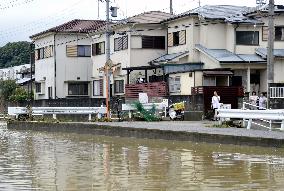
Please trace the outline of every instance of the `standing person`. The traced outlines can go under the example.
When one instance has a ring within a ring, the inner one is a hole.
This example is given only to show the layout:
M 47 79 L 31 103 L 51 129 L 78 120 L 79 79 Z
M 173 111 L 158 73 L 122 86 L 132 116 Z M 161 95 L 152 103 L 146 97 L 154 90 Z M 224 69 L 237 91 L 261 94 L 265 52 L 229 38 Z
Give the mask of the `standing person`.
M 216 110 L 220 108 L 220 96 L 216 93 L 218 92 L 214 91 L 214 94 L 212 98 L 211 104 L 212 110 L 213 108 L 214 115 L 213 120 L 216 120 L 217 115 L 217 111 Z
M 259 98 L 259 110 L 265 110 L 266 109 L 267 99 L 263 93 L 262 92 Z
M 258 96 L 257 96 L 255 91 L 253 92 L 252 93 L 252 94 L 249 98 L 250 105 L 251 107 L 249 108 L 253 109 L 257 109 L 257 100 L 259 99 Z

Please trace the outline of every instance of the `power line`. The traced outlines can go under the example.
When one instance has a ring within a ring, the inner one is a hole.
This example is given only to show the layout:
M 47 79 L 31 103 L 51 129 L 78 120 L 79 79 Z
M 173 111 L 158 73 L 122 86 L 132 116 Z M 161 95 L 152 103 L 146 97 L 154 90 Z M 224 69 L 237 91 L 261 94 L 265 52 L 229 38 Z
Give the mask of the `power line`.
M 24 0 L 23 2 L 15 3 L 19 1 L 20 0 L 15 0 L 13 1 L 12 1 L 7 4 L 10 4 L 3 7 L 0 6 L 0 10 L 5 10 L 16 7 L 22 5 L 27 4 L 36 0 Z

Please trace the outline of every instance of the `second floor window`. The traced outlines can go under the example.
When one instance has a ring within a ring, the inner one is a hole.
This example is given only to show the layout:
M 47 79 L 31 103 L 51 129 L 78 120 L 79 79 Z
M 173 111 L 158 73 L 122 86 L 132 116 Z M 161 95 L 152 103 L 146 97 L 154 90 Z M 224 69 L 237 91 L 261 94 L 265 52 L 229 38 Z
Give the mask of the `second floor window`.
M 257 31 L 236 31 L 236 44 L 239 45 L 250 45 L 255 46 L 259 45 L 259 32 Z
M 157 49 L 165 49 L 165 37 L 163 36 L 142 36 L 142 48 Z
M 35 50 L 34 56 L 35 60 L 38 60 L 48 58 L 53 56 L 53 46 L 51 45 L 49 46 L 43 47 Z
M 128 36 L 121 36 L 123 37 L 115 38 L 114 41 L 114 51 L 118 51 L 128 49 Z
M 275 26 L 275 41 L 284 41 L 284 26 L 279 27 L 278 25 L 276 28 Z
M 92 54 L 93 56 L 100 55 L 104 54 L 105 52 L 105 42 L 101 42 L 93 44 L 92 45 Z
M 66 51 L 67 57 L 90 57 L 91 55 L 91 46 L 89 45 L 67 45 L 66 47 Z
M 168 33 L 168 45 L 169 47 L 182 45 L 186 44 L 186 31 L 184 30 L 175 32 L 171 33 Z

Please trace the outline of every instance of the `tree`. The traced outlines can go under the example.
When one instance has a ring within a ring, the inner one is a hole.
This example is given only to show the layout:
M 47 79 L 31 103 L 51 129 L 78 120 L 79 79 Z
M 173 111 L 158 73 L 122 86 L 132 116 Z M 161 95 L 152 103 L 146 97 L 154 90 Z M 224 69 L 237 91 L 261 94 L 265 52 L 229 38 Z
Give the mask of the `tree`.
M 19 42 L 7 43 L 5 46 L 1 47 L 0 48 L 0 68 L 4 68 L 14 66 L 16 66 L 29 63 L 30 61 L 30 43 L 25 41 L 21 41 Z
M 16 80 L 1 80 L 0 83 L 0 93 L 1 97 L 5 102 L 9 101 L 10 96 L 12 96 L 13 95 L 15 91 L 18 86 L 15 81 Z
M 10 96 L 9 97 L 9 101 L 15 102 L 17 103 L 27 101 L 29 98 L 29 94 L 25 89 L 21 87 L 17 87 L 13 94 Z

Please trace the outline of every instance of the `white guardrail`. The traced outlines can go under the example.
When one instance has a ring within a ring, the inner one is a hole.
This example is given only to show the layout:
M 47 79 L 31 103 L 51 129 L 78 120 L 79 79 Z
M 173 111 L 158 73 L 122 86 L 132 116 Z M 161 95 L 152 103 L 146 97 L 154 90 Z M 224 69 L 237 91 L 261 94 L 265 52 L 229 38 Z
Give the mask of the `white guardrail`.
M 217 117 L 220 118 L 220 123 L 221 123 L 227 118 L 243 119 L 243 121 L 248 120 L 247 129 L 250 129 L 251 127 L 252 121 L 253 119 L 262 120 L 267 120 L 271 122 L 273 120 L 277 120 L 281 121 L 281 126 L 280 130 L 284 130 L 284 110 L 278 109 L 280 110 L 253 110 L 233 109 L 220 109 L 219 108 Z M 271 130 L 271 124 L 269 129 Z
M 56 114 L 88 114 L 89 116 L 89 120 L 91 120 L 92 116 L 92 114 L 98 114 L 99 119 L 101 114 L 106 114 L 107 112 L 107 108 L 105 107 L 33 107 L 29 109 L 32 111 L 30 111 L 32 115 L 53 115 L 53 118 L 56 119 Z M 16 116 L 17 119 L 19 115 L 24 114 L 29 114 L 28 108 L 24 107 L 8 107 L 8 115 L 12 116 Z

